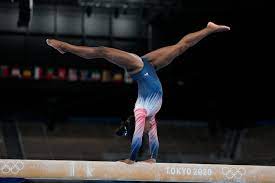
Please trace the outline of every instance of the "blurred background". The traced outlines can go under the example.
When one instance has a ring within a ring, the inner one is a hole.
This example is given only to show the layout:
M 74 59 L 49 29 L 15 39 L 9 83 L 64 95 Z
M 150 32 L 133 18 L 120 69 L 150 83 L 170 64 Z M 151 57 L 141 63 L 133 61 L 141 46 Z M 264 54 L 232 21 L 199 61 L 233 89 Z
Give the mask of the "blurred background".
M 164 88 L 164 104 L 158 116 L 158 129 L 160 143 L 159 162 L 166 162 L 269 164 L 275 164 L 275 111 L 273 55 L 274 21 L 274 6 L 270 6 L 265 2 L 241 1 L 161 0 L 0 0 L 0 127 L 0 158 L 89 160 L 104 160 L 113 161 L 129 157 L 130 139 L 116 136 L 115 131 L 119 126 L 121 121 L 131 115 L 137 95 L 137 86 L 122 70 L 102 59 L 85 60 L 70 54 L 61 55 L 46 45 L 45 39 L 54 38 L 78 45 L 115 47 L 141 56 L 155 49 L 175 43 L 188 33 L 202 29 L 209 20 L 232 27 L 230 32 L 211 35 L 179 57 L 170 65 L 158 72 Z M 146 159 L 148 155 L 147 141 L 140 153 L 139 160 Z

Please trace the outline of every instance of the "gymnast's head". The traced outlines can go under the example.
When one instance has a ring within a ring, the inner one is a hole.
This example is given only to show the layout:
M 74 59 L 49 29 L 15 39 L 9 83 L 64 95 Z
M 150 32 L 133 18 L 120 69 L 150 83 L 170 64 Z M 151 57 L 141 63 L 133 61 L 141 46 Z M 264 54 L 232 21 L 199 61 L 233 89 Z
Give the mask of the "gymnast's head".
M 116 131 L 116 135 L 121 136 L 128 137 L 132 139 L 135 129 L 135 119 L 134 115 L 130 115 L 127 119 L 122 121 L 119 128 Z M 151 127 L 150 123 L 146 120 L 145 126 L 144 129 L 144 133 L 148 133 L 148 131 L 149 131 Z
M 128 137 L 132 138 L 134 133 L 135 123 L 135 117 L 132 115 L 130 115 L 126 120 L 122 120 L 122 121 L 119 128 L 116 131 L 116 135 L 124 137 Z

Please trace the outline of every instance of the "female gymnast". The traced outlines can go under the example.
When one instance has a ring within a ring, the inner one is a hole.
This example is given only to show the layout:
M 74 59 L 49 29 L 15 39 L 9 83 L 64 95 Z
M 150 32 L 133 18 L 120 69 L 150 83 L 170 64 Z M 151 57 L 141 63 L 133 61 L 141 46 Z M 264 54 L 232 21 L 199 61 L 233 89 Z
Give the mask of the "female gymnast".
M 78 46 L 52 39 L 47 39 L 46 41 L 48 45 L 56 49 L 62 54 L 68 52 L 86 59 L 103 58 L 112 63 L 126 70 L 138 85 L 138 97 L 134 108 L 135 126 L 134 134 L 132 139 L 130 155 L 129 159 L 123 160 L 121 161 L 128 164 L 132 164 L 136 161 L 137 154 L 142 144 L 142 138 L 144 133 L 148 133 L 149 138 L 150 158 L 144 162 L 152 163 L 156 162 L 159 146 L 157 131 L 157 124 L 155 117 L 161 107 L 163 93 L 162 86 L 158 77 L 156 71 L 168 65 L 178 56 L 184 53 L 189 48 L 195 45 L 201 40 L 212 33 L 229 31 L 230 27 L 222 25 L 218 25 L 212 22 L 209 22 L 206 27 L 199 31 L 189 34 L 184 37 L 176 44 L 158 49 L 147 54 L 141 57 L 135 54 L 108 47 L 92 47 Z

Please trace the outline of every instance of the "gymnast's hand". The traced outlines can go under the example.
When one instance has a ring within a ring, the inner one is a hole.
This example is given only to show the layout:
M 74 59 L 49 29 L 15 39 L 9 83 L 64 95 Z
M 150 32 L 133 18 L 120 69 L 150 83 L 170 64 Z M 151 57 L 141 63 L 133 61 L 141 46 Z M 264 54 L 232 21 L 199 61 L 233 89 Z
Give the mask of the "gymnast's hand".
M 156 159 L 150 158 L 152 159 L 145 160 L 141 162 L 143 162 L 153 164 L 151 163 L 156 163 Z
M 124 159 L 126 160 L 119 160 L 119 162 L 122 162 L 128 164 L 134 164 L 136 162 L 129 159 Z

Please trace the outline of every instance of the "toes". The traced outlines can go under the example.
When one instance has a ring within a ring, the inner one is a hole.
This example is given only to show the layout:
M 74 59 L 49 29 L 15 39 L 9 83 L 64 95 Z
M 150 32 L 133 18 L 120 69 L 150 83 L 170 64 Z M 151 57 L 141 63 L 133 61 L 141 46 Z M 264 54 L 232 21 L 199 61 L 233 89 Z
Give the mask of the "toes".
M 226 26 L 224 27 L 228 30 L 232 29 L 230 27 Z
M 221 30 L 222 29 L 226 31 L 229 31 L 230 29 L 230 27 L 226 26 L 221 26 Z
M 50 41 L 50 39 L 46 39 L 46 43 L 50 46 L 51 46 Z

